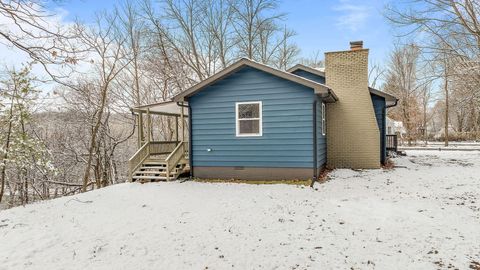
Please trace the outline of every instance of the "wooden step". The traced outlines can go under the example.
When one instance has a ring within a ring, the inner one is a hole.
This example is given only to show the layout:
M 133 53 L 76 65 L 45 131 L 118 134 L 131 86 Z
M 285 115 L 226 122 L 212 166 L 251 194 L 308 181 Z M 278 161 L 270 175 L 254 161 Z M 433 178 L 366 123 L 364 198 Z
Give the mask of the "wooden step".
M 166 167 L 162 166 L 143 166 L 138 169 L 143 170 L 141 169 L 145 170 L 166 170 Z
M 149 170 L 149 168 L 146 168 L 146 169 L 142 171 L 142 169 L 136 170 L 135 173 L 156 173 L 158 174 L 165 173 L 168 171 L 166 170 Z M 183 168 L 176 168 L 172 170 L 171 169 L 170 173 L 177 173 L 183 170 L 181 169 Z
M 164 162 L 160 161 L 149 161 L 147 160 L 145 161 L 141 164 L 146 165 L 151 165 L 162 166 L 166 166 L 166 163 L 163 161 Z
M 166 174 L 166 171 L 136 171 L 135 174 Z
M 167 177 L 163 176 L 133 176 L 133 180 L 147 180 L 156 181 L 154 180 L 166 181 L 167 179 Z

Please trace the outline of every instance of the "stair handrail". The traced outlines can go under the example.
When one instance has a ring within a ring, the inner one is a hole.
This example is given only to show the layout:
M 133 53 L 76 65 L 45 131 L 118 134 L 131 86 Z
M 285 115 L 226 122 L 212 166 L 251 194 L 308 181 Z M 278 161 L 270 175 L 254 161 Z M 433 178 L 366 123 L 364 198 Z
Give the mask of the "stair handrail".
M 150 144 L 149 142 L 145 142 L 135 153 L 129 160 L 128 162 L 129 170 L 128 169 L 130 183 L 133 179 L 133 174 L 142 164 L 149 156 L 150 154 Z
M 176 167 L 181 159 L 184 157 L 185 153 L 185 145 L 186 145 L 184 141 L 181 141 L 173 151 L 169 154 L 165 160 L 166 164 L 166 177 L 168 182 L 170 179 L 170 171 Z

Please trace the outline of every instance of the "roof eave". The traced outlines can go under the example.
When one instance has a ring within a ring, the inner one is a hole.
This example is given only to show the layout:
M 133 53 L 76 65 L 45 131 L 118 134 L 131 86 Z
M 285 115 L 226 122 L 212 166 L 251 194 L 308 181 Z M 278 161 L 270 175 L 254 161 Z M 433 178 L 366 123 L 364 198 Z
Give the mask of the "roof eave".
M 328 103 L 334 103 L 339 100 L 337 96 L 332 89 L 326 86 L 325 86 L 320 89 L 315 89 L 315 94 L 319 95 L 322 99 L 323 102 Z
M 325 72 L 314 68 L 312 68 L 302 64 L 296 64 L 296 65 L 287 70 L 287 72 L 292 73 L 296 71 L 297 70 L 302 70 L 319 76 L 324 77 L 325 77 Z
M 382 97 L 386 99 L 385 100 L 388 108 L 389 107 L 393 107 L 397 105 L 399 99 L 396 97 L 392 95 L 376 89 L 369 87 L 369 92 L 371 93 Z

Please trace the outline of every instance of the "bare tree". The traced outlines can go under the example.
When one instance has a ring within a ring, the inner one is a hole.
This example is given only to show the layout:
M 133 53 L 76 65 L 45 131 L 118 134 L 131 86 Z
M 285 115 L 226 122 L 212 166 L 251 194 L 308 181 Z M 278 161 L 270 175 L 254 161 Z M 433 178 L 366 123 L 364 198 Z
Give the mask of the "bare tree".
M 318 51 L 314 51 L 309 57 L 305 57 L 300 59 L 300 63 L 313 68 L 324 68 L 324 61 L 322 57 L 323 57 L 323 53 L 321 51 L 317 50 Z
M 90 48 L 92 57 L 98 76 L 94 81 L 93 88 L 97 90 L 98 103 L 94 104 L 93 111 L 91 118 L 91 129 L 90 140 L 88 144 L 88 151 L 83 179 L 83 185 L 82 190 L 85 191 L 89 183 L 92 163 L 94 153 L 97 149 L 97 137 L 103 121 L 103 118 L 107 104 L 108 96 L 111 91 L 111 87 L 112 83 L 118 75 L 131 62 L 123 60 L 127 57 L 123 46 L 126 42 L 126 38 L 117 32 L 115 26 L 119 22 L 118 12 L 111 15 L 103 14 L 98 16 L 96 25 L 87 29 L 80 25 L 77 25 L 79 39 Z M 90 91 L 88 87 L 86 88 L 74 87 L 74 91 Z
M 470 83 L 477 87 L 468 87 L 475 97 L 480 91 L 480 77 L 477 71 L 480 66 L 479 58 L 480 54 L 480 2 L 475 0 L 425 0 L 408 1 L 408 5 L 391 5 L 387 7 L 387 18 L 399 29 L 401 37 L 414 37 L 421 48 L 426 59 L 436 65 L 436 76 L 443 86 L 442 92 L 445 99 L 444 105 L 445 109 L 444 122 L 445 136 L 445 144 L 448 145 L 449 118 L 451 106 L 449 89 L 452 82 L 467 78 Z M 480 104 L 473 104 L 472 112 L 478 111 Z M 478 126 L 478 118 L 474 118 L 472 126 Z
M 392 52 L 384 86 L 385 91 L 394 95 L 399 99 L 399 106 L 389 111 L 397 120 L 401 120 L 403 122 L 406 129 L 408 144 L 411 145 L 417 134 L 419 121 L 419 94 L 424 84 L 419 76 L 418 65 L 420 51 L 416 45 L 411 44 L 403 47 L 398 47 Z
M 385 69 L 381 67 L 379 63 L 373 63 L 370 68 L 369 70 L 368 77 L 369 83 L 372 88 L 376 88 L 377 87 L 377 83 L 385 76 L 386 71 Z
M 233 25 L 239 45 L 239 53 L 241 55 L 254 60 L 261 61 L 262 50 L 261 49 L 260 44 L 268 43 L 265 39 L 270 38 L 272 34 L 265 31 L 273 31 L 272 27 L 276 27 L 276 21 L 285 17 L 285 14 L 277 13 L 275 11 L 278 7 L 278 0 L 246 0 L 242 1 L 231 2 L 232 6 L 235 11 L 235 20 Z M 270 15 L 266 14 L 273 11 L 274 13 Z
M 44 1 L 38 1 L 10 0 L 8 1 L 0 1 L 0 17 L 7 22 L 0 30 L 0 42 L 14 47 L 22 51 L 28 55 L 33 62 L 41 64 L 45 72 L 49 74 L 52 78 L 66 78 L 74 71 L 73 68 L 83 56 L 84 49 L 82 45 L 76 42 L 76 37 L 69 26 L 61 26 L 56 21 L 56 15 L 46 9 Z M 62 73 L 57 69 L 52 69 L 59 65 L 63 65 Z

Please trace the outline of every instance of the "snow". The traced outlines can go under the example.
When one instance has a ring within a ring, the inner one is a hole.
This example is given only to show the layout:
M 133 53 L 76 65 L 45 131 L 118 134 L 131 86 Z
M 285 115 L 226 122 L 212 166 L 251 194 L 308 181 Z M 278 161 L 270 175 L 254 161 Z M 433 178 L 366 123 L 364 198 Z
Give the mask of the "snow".
M 399 146 L 400 151 L 401 150 L 426 150 L 449 151 L 480 151 L 480 143 L 476 142 L 470 142 L 466 141 L 464 142 L 451 142 L 450 141 L 449 146 L 445 146 L 443 142 L 430 142 L 426 145 L 422 142 L 416 144 L 411 146 L 405 145 Z
M 0 211 L 0 269 L 278 269 L 445 269 L 449 268 L 468 269 L 480 260 L 480 151 L 407 151 L 408 156 L 395 159 L 397 168 L 390 170 L 336 170 L 330 174 L 330 180 L 312 189 L 293 185 L 261 185 L 184 182 L 138 184 L 121 184 L 87 193 Z

